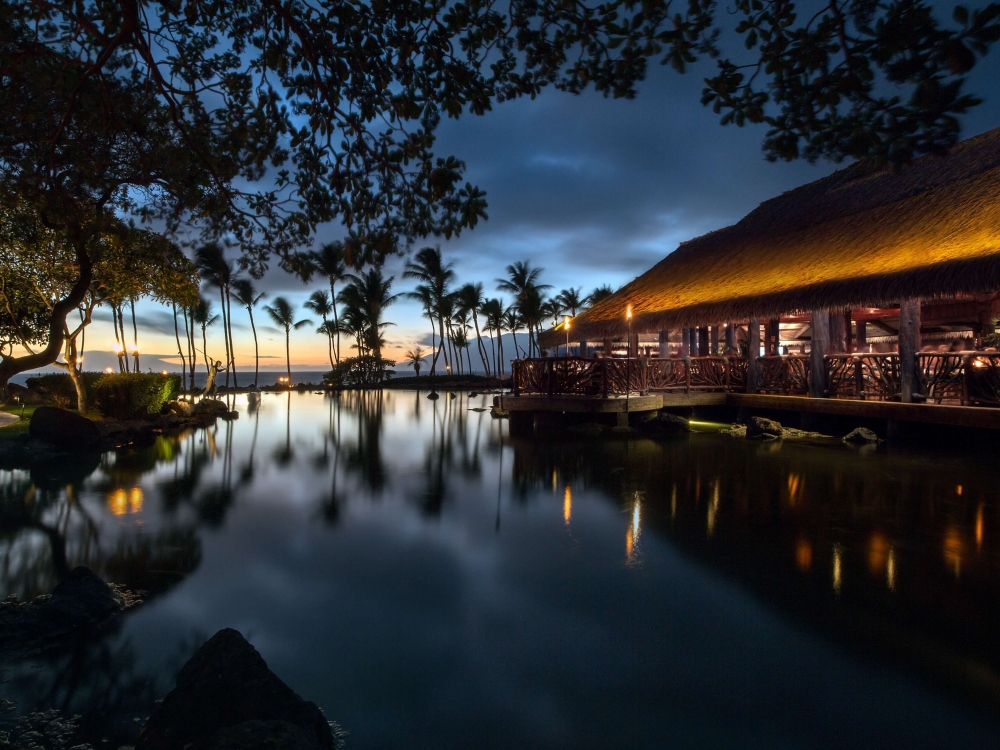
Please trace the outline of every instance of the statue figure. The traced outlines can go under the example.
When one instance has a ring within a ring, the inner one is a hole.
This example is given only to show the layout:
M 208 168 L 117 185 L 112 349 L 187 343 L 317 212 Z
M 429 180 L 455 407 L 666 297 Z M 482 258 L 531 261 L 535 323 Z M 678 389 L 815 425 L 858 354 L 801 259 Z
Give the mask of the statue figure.
M 214 397 L 217 393 L 216 379 L 219 372 L 227 370 L 229 368 L 221 368 L 221 361 L 216 360 L 210 365 L 205 391 L 204 389 L 203 398 Z

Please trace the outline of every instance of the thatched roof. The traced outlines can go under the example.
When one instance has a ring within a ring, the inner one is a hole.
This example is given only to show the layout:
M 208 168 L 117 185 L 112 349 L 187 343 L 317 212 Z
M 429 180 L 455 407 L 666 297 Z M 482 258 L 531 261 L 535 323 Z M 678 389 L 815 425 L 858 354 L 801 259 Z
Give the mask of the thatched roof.
M 625 331 L 625 309 L 632 304 L 633 330 L 648 331 L 768 317 L 797 310 L 891 305 L 902 298 L 990 292 L 1000 289 L 1000 132 L 1000 128 L 958 144 L 946 157 L 924 157 L 898 172 L 861 162 L 765 202 L 738 223 L 684 243 L 654 267 L 573 321 L 573 339 L 595 339 Z

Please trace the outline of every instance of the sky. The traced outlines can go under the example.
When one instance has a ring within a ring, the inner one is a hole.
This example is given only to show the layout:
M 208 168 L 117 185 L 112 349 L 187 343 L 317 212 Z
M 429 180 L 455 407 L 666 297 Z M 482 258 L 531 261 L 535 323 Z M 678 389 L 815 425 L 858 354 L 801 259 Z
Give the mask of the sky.
M 576 97 L 550 89 L 536 99 L 504 103 L 485 116 L 443 122 L 436 147 L 440 155 L 453 154 L 467 162 L 467 179 L 487 192 L 489 220 L 449 241 L 431 238 L 413 247 L 439 244 L 446 259 L 454 262 L 459 283 L 482 282 L 487 296 L 498 296 L 496 281 L 508 264 L 524 259 L 544 269 L 541 280 L 554 288 L 581 287 L 585 294 L 605 283 L 617 288 L 652 266 L 684 241 L 736 222 L 764 200 L 824 176 L 847 164 L 769 163 L 760 153 L 765 126 L 722 127 L 717 116 L 699 103 L 702 79 L 711 68 L 696 68 L 684 76 L 655 65 L 634 100 L 611 100 L 590 92 Z M 178 367 L 170 310 L 149 301 L 137 304 L 142 370 Z M 986 100 L 963 120 L 963 138 L 1000 126 L 1000 51 L 995 51 L 972 72 L 969 89 Z M 415 304 L 403 298 L 388 310 L 385 356 L 402 360 L 404 351 L 417 344 L 430 348 L 429 324 Z M 328 370 L 325 339 L 308 326 L 291 334 L 292 370 Z M 283 294 L 304 317 L 310 317 L 301 307 L 312 291 L 326 287 L 322 279 L 306 287 L 299 280 L 273 268 L 257 285 L 271 298 Z M 109 314 L 99 310 L 87 336 L 87 370 L 112 365 L 113 332 Z M 261 308 L 254 315 L 260 340 L 262 369 L 285 369 L 284 333 L 269 325 Z M 253 366 L 254 349 L 247 314 L 233 308 L 236 363 L 241 370 Z M 384 273 L 395 276 L 393 292 L 408 292 L 415 283 L 401 278 L 405 258 L 388 260 Z M 224 359 L 220 325 L 209 333 L 209 354 Z M 323 228 L 317 242 L 341 235 L 338 227 Z M 211 288 L 206 293 L 218 309 L 218 292 Z

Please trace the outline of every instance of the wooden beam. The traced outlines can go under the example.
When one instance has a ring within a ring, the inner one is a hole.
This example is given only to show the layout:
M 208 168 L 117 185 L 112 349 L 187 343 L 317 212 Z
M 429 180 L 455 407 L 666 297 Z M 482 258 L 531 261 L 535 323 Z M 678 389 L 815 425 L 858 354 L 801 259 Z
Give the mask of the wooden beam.
M 867 337 L 867 320 L 856 320 L 856 326 L 857 332 L 856 334 L 855 351 L 860 352 L 867 351 L 868 346 Z
M 842 311 L 836 310 L 829 313 L 830 338 L 829 353 L 842 353 L 847 351 L 847 334 L 845 326 L 845 319 Z
M 698 356 L 709 356 L 710 352 L 709 343 L 709 328 L 704 326 L 698 328 Z
M 730 322 L 725 325 L 725 341 L 726 347 L 729 353 L 738 352 L 737 331 L 736 323 Z
M 918 298 L 912 298 L 901 301 L 898 339 L 899 343 L 900 367 L 900 384 L 901 402 L 906 403 L 913 403 L 915 394 L 919 393 L 919 376 L 916 356 L 921 347 L 920 330 L 920 302 Z
M 828 351 L 830 340 L 829 326 L 830 322 L 829 312 L 825 309 L 813 310 L 812 317 L 812 331 L 809 385 L 809 396 L 816 398 L 825 397 L 827 384 L 825 355 Z
M 748 374 L 747 391 L 750 393 L 755 393 L 759 386 L 760 381 L 759 368 L 760 326 L 758 318 L 751 318 L 748 323 L 747 341 L 748 345 Z

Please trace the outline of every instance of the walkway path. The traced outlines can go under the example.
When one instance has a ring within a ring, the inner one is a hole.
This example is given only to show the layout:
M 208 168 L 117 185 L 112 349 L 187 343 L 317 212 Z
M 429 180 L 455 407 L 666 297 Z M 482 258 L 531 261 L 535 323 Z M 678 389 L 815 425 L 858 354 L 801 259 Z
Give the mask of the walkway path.
M 12 414 L 5 412 L 0 412 L 0 428 L 5 427 L 11 424 L 17 423 L 19 419 L 18 415 Z

